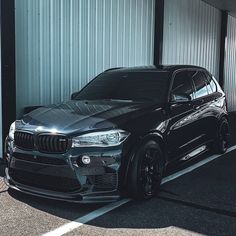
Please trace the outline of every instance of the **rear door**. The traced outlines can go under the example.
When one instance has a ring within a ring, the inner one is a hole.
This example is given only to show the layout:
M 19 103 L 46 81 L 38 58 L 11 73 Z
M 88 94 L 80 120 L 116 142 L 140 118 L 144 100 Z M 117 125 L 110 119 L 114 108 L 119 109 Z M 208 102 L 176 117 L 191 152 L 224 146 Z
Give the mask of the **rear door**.
M 193 81 L 195 92 L 195 97 L 193 102 L 194 116 L 196 119 L 196 124 L 198 128 L 199 141 L 198 145 L 200 145 L 206 142 L 211 139 L 211 137 L 214 132 L 215 122 L 215 118 L 212 112 L 212 101 L 214 100 L 212 96 L 211 95 L 212 93 L 211 88 L 210 81 L 208 81 L 204 71 L 198 69 L 192 79 Z

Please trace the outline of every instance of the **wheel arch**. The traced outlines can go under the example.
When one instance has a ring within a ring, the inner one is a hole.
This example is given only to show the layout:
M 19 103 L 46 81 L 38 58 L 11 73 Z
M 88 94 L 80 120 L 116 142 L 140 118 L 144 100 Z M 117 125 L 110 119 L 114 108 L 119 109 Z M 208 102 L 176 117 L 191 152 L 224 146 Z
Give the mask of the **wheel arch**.
M 134 159 L 135 155 L 139 148 L 142 144 L 148 141 L 154 141 L 159 144 L 164 158 L 164 164 L 166 167 L 167 162 L 166 147 L 164 138 L 161 133 L 155 132 L 151 132 L 143 136 L 140 136 L 134 143 L 132 148 L 126 161 L 125 172 L 124 178 L 122 182 L 122 189 L 123 187 L 125 188 L 127 184 L 128 173 L 133 159 Z
M 218 120 L 217 134 L 218 136 L 218 130 L 221 123 L 223 119 L 227 119 L 226 120 L 228 123 L 229 125 L 230 120 L 229 122 L 229 118 L 228 114 L 225 114 L 225 113 L 221 115 Z
M 224 119 L 228 120 L 226 121 L 229 122 L 229 119 L 228 114 L 222 114 L 219 119 L 219 123 Z

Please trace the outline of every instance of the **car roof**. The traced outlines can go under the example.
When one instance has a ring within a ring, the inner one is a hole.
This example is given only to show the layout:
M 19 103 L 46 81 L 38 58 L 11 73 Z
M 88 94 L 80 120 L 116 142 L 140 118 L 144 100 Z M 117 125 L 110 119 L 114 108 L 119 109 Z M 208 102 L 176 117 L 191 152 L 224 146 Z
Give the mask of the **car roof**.
M 151 65 L 153 66 L 148 66 L 130 67 L 126 67 L 112 68 L 105 71 L 106 72 L 168 72 L 172 73 L 177 70 L 182 69 L 191 69 L 189 68 L 195 69 L 199 69 L 206 70 L 205 68 L 197 66 L 191 65 L 161 65 L 157 66 Z

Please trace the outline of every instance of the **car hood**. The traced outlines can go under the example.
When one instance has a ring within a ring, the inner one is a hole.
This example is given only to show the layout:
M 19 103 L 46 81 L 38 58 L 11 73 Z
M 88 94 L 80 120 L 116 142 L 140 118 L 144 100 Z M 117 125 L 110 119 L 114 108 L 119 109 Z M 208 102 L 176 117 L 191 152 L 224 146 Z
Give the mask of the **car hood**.
M 87 132 L 93 130 L 98 130 L 116 128 L 122 128 L 125 124 L 125 123 L 142 115 L 153 109 L 153 106 L 161 107 L 149 102 L 144 103 L 115 101 L 78 101 L 72 100 L 60 104 L 47 106 L 39 108 L 25 115 L 20 122 L 17 123 L 17 129 L 21 129 L 40 132 L 78 133 Z

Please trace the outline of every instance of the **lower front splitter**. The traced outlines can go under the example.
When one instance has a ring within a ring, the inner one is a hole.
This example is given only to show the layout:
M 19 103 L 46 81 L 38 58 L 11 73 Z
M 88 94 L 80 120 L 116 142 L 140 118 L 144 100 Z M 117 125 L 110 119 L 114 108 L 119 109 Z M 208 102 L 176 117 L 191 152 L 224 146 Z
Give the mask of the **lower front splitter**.
M 115 201 L 119 199 L 120 197 L 119 193 L 117 190 L 109 192 L 94 192 L 84 193 L 80 191 L 81 192 L 73 192 L 67 193 L 52 191 L 25 185 L 17 182 L 11 179 L 10 174 L 9 176 L 8 168 L 6 168 L 5 171 L 6 175 L 4 179 L 7 186 L 11 189 L 27 194 L 39 197 L 56 200 L 68 202 L 81 203 L 106 203 Z

